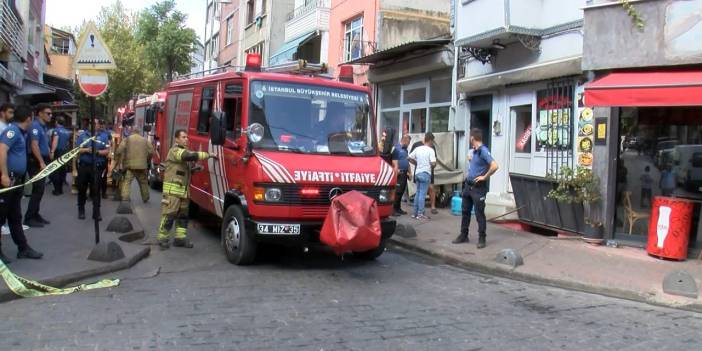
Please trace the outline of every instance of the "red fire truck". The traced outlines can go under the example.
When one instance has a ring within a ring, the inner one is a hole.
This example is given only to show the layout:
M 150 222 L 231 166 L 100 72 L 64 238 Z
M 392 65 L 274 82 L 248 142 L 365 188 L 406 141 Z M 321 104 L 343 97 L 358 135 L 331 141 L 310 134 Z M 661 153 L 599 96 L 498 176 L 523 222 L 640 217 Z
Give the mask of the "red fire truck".
M 359 191 L 376 200 L 381 220 L 382 238 L 380 246 L 372 251 L 353 253 L 361 257 L 374 259 L 383 253 L 387 239 L 394 233 L 396 224 L 391 218 L 395 189 L 395 178 L 392 167 L 378 156 L 375 122 L 369 88 L 352 84 L 352 71 L 343 66 L 339 81 L 319 76 L 262 71 L 260 55 L 248 55 L 245 70 L 216 73 L 198 78 L 171 82 L 166 88 L 165 113 L 157 115 L 154 141 L 159 154 L 154 167 L 164 169 L 157 160 L 165 160 L 176 130 L 186 130 L 189 137 L 189 149 L 217 154 L 220 159 L 206 161 L 203 171 L 194 173 L 191 185 L 191 204 L 221 217 L 221 242 L 228 260 L 235 264 L 248 264 L 254 261 L 259 242 L 307 247 L 319 242 L 319 232 L 334 197 L 352 190 Z M 300 68 L 313 66 L 301 63 Z

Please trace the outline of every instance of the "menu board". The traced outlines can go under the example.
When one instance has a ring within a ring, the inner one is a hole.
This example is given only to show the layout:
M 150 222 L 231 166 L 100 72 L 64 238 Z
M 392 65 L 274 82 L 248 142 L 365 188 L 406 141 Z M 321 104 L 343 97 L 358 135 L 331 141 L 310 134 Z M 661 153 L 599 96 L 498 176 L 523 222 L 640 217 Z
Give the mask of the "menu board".
M 546 151 L 546 149 L 569 149 L 572 144 L 571 137 L 572 125 L 571 114 L 573 102 L 571 94 L 553 94 L 548 90 L 542 90 L 537 93 L 538 107 L 538 126 L 535 132 L 537 139 L 537 151 Z
M 589 168 L 592 168 L 593 158 L 593 150 L 594 142 L 593 138 L 595 131 L 594 124 L 593 111 L 591 108 L 584 106 L 584 92 L 581 90 L 578 94 L 578 116 L 577 121 L 578 135 L 576 149 L 577 160 L 578 166 Z

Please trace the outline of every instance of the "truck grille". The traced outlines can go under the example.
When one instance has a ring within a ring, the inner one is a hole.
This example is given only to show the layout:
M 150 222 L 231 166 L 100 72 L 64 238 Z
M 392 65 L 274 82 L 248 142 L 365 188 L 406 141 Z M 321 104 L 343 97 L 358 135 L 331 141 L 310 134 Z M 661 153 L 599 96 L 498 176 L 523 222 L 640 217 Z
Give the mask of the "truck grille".
M 378 187 L 341 186 L 335 185 L 327 185 L 311 186 L 314 187 L 319 188 L 319 195 L 312 197 L 306 196 L 304 197 L 300 194 L 303 187 L 297 184 L 256 184 L 256 186 L 265 187 L 275 187 L 281 189 L 282 195 L 282 201 L 276 202 L 274 204 L 291 205 L 311 205 L 315 206 L 330 205 L 329 195 L 332 189 L 337 188 L 341 189 L 343 194 L 353 190 L 361 192 L 374 199 L 377 201 L 382 188 Z M 326 214 L 326 209 L 324 213 Z

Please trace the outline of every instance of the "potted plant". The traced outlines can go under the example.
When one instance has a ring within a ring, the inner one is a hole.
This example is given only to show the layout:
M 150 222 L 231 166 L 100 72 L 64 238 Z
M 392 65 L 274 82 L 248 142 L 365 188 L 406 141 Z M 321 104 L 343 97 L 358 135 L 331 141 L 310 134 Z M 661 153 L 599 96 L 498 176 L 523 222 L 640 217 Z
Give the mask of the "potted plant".
M 547 197 L 561 202 L 575 204 L 582 204 L 584 211 L 585 228 L 583 239 L 587 242 L 595 244 L 599 244 L 603 242 L 603 228 L 601 216 L 601 196 L 599 179 L 593 173 L 591 169 L 579 166 L 574 169 L 567 166 L 563 166 L 558 177 L 550 177 L 555 180 L 556 184 L 555 188 L 548 193 Z

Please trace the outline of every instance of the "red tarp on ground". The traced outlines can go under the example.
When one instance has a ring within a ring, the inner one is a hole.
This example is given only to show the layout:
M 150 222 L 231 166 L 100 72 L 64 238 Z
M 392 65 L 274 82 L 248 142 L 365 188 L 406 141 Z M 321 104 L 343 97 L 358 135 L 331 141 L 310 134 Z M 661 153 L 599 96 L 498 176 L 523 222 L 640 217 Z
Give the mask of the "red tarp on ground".
M 591 107 L 614 107 L 633 106 L 637 107 L 656 106 L 702 106 L 702 70 L 670 70 L 666 71 L 630 71 L 614 72 L 585 85 L 585 105 Z
M 380 245 L 381 233 L 380 219 L 376 202 L 368 196 L 356 191 L 352 191 L 336 197 L 332 200 L 330 208 L 320 233 L 320 241 L 324 244 L 331 247 L 338 255 L 348 252 L 359 252 L 368 251 L 376 248 Z

